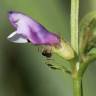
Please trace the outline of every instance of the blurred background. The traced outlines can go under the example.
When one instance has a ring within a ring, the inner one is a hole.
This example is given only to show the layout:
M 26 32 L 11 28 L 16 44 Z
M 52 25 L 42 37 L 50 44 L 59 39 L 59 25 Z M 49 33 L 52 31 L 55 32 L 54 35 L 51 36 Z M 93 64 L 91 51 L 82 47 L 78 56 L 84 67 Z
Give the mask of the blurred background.
M 14 30 L 9 21 L 8 20 L 8 11 L 12 10 L 22 12 L 32 17 L 45 26 L 48 30 L 52 32 L 56 32 L 62 36 L 65 39 L 70 41 L 70 4 L 71 0 L 1 0 L 0 3 L 0 96 L 73 96 L 72 93 L 72 81 L 70 76 L 60 71 L 52 70 L 45 64 L 46 58 L 44 58 L 41 54 L 41 52 L 39 52 L 37 47 L 30 44 L 16 44 L 9 42 L 6 38 L 10 33 L 14 31 Z M 88 67 L 83 79 L 84 89 L 84 96 L 96 96 L 96 83 L 95 85 L 96 77 L 96 64 L 94 63 Z M 88 13 L 96 10 L 96 0 L 80 0 L 80 20 Z M 65 64 L 65 66 L 70 66 L 63 62 L 58 56 L 54 56 L 53 60 L 59 63 Z

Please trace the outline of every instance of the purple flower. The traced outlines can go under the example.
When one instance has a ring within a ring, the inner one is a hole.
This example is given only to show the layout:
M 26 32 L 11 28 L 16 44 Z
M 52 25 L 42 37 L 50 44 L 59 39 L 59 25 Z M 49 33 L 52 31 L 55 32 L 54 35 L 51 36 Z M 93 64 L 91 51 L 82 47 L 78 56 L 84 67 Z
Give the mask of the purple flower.
M 49 32 L 46 28 L 39 23 L 34 20 L 30 17 L 24 14 L 17 12 L 10 11 L 8 14 L 9 18 L 9 20 L 14 28 L 17 30 L 15 31 L 11 34 L 8 36 L 8 40 L 12 41 L 10 42 L 21 43 L 27 43 L 28 41 L 32 43 L 32 44 L 41 45 L 52 45 L 57 44 L 61 41 L 60 40 L 59 36 L 54 33 Z

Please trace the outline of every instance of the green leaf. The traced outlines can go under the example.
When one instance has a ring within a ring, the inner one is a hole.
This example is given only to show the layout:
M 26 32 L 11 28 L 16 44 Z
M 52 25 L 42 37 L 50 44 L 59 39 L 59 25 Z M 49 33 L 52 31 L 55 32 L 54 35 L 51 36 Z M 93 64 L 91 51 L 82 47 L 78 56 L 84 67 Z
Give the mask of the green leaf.
M 96 12 L 91 12 L 93 13 L 90 13 L 84 17 L 81 21 L 79 25 L 79 30 L 80 34 L 79 32 L 80 36 L 79 41 L 79 46 L 80 54 L 87 54 L 91 49 L 95 47 L 94 45 L 96 44 Z
M 88 55 L 96 55 L 96 48 L 92 48 L 89 52 Z

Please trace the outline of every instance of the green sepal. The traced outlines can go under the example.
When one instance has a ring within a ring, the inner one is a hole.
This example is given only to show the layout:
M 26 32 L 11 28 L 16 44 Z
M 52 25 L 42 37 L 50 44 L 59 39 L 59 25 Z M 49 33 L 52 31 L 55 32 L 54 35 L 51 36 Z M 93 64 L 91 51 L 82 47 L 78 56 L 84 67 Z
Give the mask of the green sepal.
M 66 60 L 70 60 L 74 58 L 75 56 L 75 54 L 73 48 L 68 44 L 69 43 L 61 39 L 60 44 L 57 45 L 52 47 L 52 51 L 58 55 L 62 57 Z

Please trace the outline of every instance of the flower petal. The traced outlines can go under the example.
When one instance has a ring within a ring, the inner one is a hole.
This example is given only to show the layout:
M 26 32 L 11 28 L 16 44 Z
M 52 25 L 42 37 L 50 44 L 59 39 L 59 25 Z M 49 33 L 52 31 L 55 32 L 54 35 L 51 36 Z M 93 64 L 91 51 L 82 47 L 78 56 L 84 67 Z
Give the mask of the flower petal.
M 28 41 L 25 37 L 20 34 L 18 34 L 15 32 L 13 32 L 13 33 L 9 35 L 7 39 L 12 42 L 17 43 L 28 43 Z
M 40 45 L 44 44 L 51 45 L 59 43 L 60 42 L 59 38 L 60 39 L 58 35 L 55 34 L 50 32 L 43 26 L 34 20 L 30 17 L 24 14 L 17 12 L 11 12 L 13 11 L 9 12 L 9 19 L 12 25 L 17 29 L 16 33 L 18 34 L 22 34 L 22 36 L 26 37 L 32 44 L 36 44 Z

